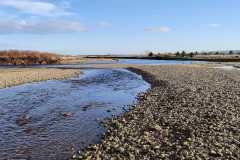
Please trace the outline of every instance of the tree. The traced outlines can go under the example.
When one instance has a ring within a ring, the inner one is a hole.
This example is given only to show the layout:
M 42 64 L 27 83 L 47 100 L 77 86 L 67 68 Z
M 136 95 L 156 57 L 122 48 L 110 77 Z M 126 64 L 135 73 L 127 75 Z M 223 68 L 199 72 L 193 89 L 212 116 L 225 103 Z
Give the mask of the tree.
M 185 57 L 186 53 L 187 52 L 183 51 L 182 50 L 181 57 Z
M 229 55 L 235 54 L 234 53 L 231 49 L 229 52 Z
M 191 51 L 189 54 L 190 57 L 193 57 L 194 55 L 193 51 L 192 53 Z
M 148 55 L 150 57 L 152 57 L 154 55 L 153 52 L 149 52 Z
M 178 57 L 180 56 L 180 53 L 177 51 L 175 55 Z

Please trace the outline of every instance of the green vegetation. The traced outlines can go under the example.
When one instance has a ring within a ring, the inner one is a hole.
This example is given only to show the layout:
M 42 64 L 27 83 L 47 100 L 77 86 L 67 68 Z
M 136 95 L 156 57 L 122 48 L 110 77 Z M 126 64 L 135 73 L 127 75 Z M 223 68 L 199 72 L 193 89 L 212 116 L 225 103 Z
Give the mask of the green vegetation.
M 145 56 L 125 57 L 119 57 L 122 58 L 143 58 L 150 59 L 169 60 L 193 60 L 206 61 L 225 62 L 239 62 L 240 60 L 240 51 L 235 51 L 229 50 L 231 51 L 216 51 L 204 52 L 200 52 L 194 51 L 196 52 L 191 51 L 191 52 L 182 51 L 178 51 L 174 53 L 173 52 L 165 53 L 160 53 L 148 52 Z
M 227 57 L 232 56 L 234 56 L 236 58 L 240 58 L 240 51 L 235 51 L 229 50 L 231 51 L 216 51 L 204 52 L 200 52 L 196 51 L 194 52 L 190 51 L 192 52 L 180 51 L 182 52 L 177 51 L 176 53 L 168 52 L 170 53 L 157 53 L 149 52 L 148 55 L 150 57 L 160 57 L 164 56 L 167 57 L 165 56 L 172 57 L 198 57 L 205 56 L 203 57 L 209 56 L 213 56 L 215 55 L 224 57 L 223 56 Z
M 87 56 L 83 58 L 96 59 L 142 59 L 146 59 L 165 60 L 183 60 L 202 61 L 222 62 L 240 62 L 240 51 L 215 51 L 203 52 L 193 51 L 189 52 L 183 51 L 172 52 L 164 53 L 158 53 L 150 51 L 149 52 L 145 52 L 147 53 L 143 55 L 140 54 L 136 55 L 97 55 Z

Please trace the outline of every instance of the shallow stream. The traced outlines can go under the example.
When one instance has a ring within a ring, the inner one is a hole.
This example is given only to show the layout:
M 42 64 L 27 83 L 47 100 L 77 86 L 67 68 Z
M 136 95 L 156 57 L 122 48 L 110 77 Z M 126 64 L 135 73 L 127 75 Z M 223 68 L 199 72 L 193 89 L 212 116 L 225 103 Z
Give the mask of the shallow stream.
M 127 107 L 135 102 L 138 94 L 147 90 L 151 86 L 143 80 L 142 77 L 124 69 L 90 69 L 85 71 L 79 78 L 64 80 L 51 80 L 46 82 L 32 83 L 0 90 L 0 159 L 67 159 L 76 150 L 82 149 L 90 144 L 99 142 L 99 141 L 105 130 L 100 124 L 100 121 L 113 115 L 119 115 L 129 108 Z

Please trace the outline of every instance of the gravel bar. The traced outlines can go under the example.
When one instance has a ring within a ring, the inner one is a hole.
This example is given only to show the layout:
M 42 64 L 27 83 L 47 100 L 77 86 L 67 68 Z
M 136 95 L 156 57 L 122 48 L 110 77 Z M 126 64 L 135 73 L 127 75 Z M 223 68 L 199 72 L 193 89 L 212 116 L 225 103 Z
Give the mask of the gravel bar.
M 142 75 L 148 82 L 152 84 L 152 88 L 146 93 L 140 96 L 137 104 L 133 105 L 131 110 L 118 117 L 114 117 L 105 123 L 107 131 L 100 144 L 92 145 L 82 152 L 73 156 L 74 159 L 109 159 L 113 160 L 122 159 L 154 159 L 224 159 L 240 159 L 240 71 L 234 70 L 224 70 L 197 66 L 175 65 L 168 65 L 164 66 L 146 66 L 128 69 Z
M 80 72 L 80 70 L 72 69 L 62 69 L 42 68 L 7 68 L 1 69 L 0 67 L 0 89 L 10 87 L 19 85 L 27 83 L 45 81 L 47 80 L 64 79 L 79 76 Z

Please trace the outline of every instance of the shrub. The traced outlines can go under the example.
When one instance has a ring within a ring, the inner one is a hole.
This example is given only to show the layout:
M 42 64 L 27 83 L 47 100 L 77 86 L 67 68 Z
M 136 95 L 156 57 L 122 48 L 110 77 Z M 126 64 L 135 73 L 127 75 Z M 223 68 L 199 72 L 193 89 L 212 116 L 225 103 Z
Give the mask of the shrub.
M 186 53 L 187 52 L 183 51 L 182 50 L 181 57 L 185 57 Z
M 148 55 L 150 57 L 151 57 L 155 54 L 153 52 L 149 52 Z
M 10 50 L 6 50 L 4 51 L 0 51 L 0 64 L 7 65 L 24 65 L 43 64 L 57 64 L 60 62 L 60 58 L 58 55 L 45 52 L 29 51 Z
M 234 53 L 231 49 L 229 52 L 229 55 L 235 54 Z
M 180 53 L 178 52 L 177 51 L 175 55 L 178 57 L 180 56 Z

